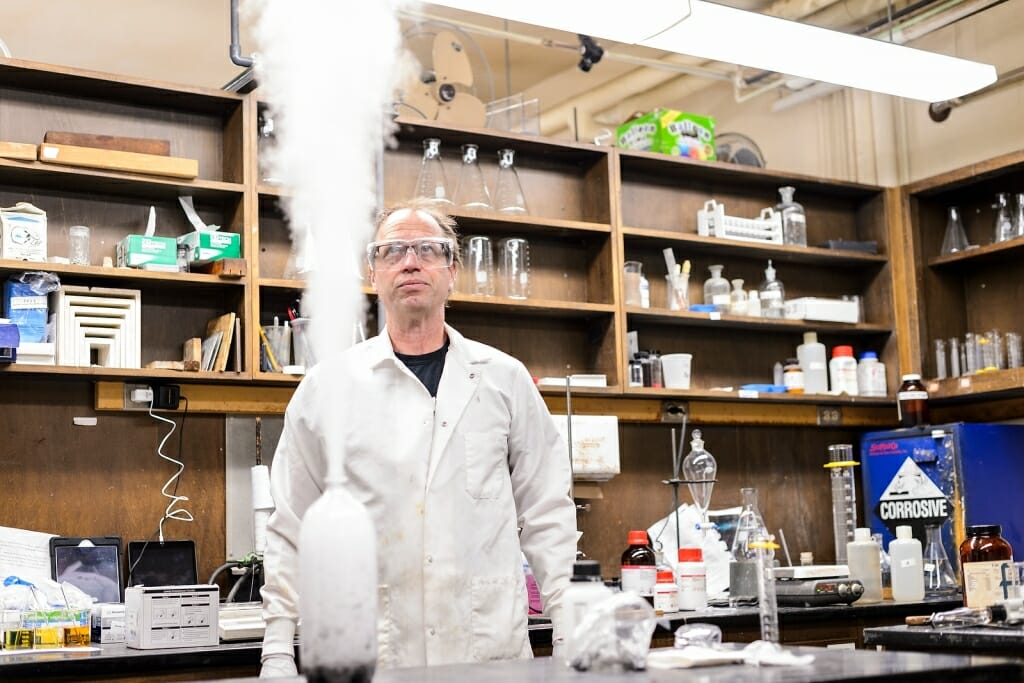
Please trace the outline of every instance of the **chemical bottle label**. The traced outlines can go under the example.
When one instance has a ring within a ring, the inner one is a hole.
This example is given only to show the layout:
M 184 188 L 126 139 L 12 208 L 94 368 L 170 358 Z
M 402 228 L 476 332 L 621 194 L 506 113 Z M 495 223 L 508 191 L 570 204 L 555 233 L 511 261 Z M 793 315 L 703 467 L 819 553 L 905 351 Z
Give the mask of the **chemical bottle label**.
M 655 567 L 642 566 L 622 566 L 621 586 L 623 591 L 629 591 L 645 597 L 653 596 L 657 575 L 657 571 Z
M 999 561 L 977 562 L 967 562 L 962 565 L 964 585 L 965 603 L 966 607 L 987 607 L 1005 598 L 1003 587 L 1004 566 L 1010 563 Z
M 929 397 L 926 391 L 908 391 L 904 392 L 898 392 L 897 399 L 901 401 L 910 400 L 927 400 Z

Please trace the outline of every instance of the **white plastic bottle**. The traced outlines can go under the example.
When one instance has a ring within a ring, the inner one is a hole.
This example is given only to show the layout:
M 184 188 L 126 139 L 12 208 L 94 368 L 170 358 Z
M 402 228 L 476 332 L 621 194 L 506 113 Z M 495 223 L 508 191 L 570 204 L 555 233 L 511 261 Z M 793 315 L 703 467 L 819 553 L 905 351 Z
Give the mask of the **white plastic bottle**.
M 854 358 L 852 346 L 840 345 L 833 347 L 832 358 L 829 362 L 829 375 L 833 394 L 854 396 L 858 396 L 857 364 Z
M 602 581 L 599 562 L 591 560 L 581 560 L 574 563 L 572 576 L 569 586 L 565 589 L 562 599 L 563 637 L 563 651 L 566 661 L 571 662 L 575 654 L 573 638 L 576 626 L 579 624 L 589 607 L 611 596 L 612 592 Z
M 827 394 L 828 388 L 826 350 L 824 344 L 818 342 L 816 332 L 804 332 L 804 343 L 797 347 L 797 356 L 799 364 L 804 374 L 804 388 L 806 394 Z
M 889 545 L 889 552 L 891 563 L 891 573 L 892 597 L 895 602 L 916 602 L 924 599 L 924 584 L 923 555 L 921 542 L 913 537 L 911 526 L 896 526 L 896 537 Z
M 857 368 L 857 376 L 859 395 L 867 397 L 885 397 L 887 393 L 887 382 L 884 363 L 879 361 L 875 352 L 866 350 L 862 355 Z
M 882 601 L 882 584 L 880 548 L 871 538 L 871 532 L 869 528 L 857 528 L 854 533 L 854 540 L 847 543 L 847 560 L 851 579 L 859 580 L 864 585 L 864 592 L 857 602 L 861 604 L 873 603 Z
M 677 577 L 679 609 L 693 611 L 706 609 L 708 605 L 706 585 L 706 566 L 703 560 L 702 550 L 698 548 L 681 548 L 678 552 Z

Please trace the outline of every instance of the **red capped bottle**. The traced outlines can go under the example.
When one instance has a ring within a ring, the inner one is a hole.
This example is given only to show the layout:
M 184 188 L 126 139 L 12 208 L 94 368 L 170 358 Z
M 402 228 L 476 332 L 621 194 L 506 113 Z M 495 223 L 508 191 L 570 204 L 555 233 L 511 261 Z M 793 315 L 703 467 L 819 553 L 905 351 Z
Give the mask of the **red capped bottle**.
M 653 604 L 654 589 L 657 577 L 656 556 L 649 544 L 646 531 L 640 530 L 631 530 L 628 535 L 629 546 L 622 555 L 621 564 L 621 585 L 623 591 L 631 591 L 643 597 Z

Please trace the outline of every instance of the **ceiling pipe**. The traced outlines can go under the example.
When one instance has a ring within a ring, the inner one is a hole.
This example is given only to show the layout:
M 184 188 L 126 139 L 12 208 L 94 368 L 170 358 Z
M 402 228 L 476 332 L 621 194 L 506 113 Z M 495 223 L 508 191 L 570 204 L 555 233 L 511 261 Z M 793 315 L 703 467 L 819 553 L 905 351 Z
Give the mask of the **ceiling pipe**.
M 953 109 L 963 105 L 1020 81 L 1024 80 L 1024 67 L 1018 67 L 999 76 L 996 82 L 986 87 L 957 99 L 930 104 L 928 111 L 929 116 L 933 122 L 940 123 L 948 119 Z

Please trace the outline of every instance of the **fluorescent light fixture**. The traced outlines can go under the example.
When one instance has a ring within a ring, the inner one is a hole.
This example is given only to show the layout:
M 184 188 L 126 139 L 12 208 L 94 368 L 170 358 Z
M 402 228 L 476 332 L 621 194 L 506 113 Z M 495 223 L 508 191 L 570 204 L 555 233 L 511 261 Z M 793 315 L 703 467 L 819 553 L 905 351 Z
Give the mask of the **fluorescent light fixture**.
M 965 95 L 995 82 L 998 76 L 993 66 L 741 10 L 701 0 L 662 3 L 652 12 L 636 11 L 616 3 L 595 3 L 585 0 L 443 0 L 434 4 L 614 41 L 638 45 L 860 89 L 929 102 L 945 101 Z

